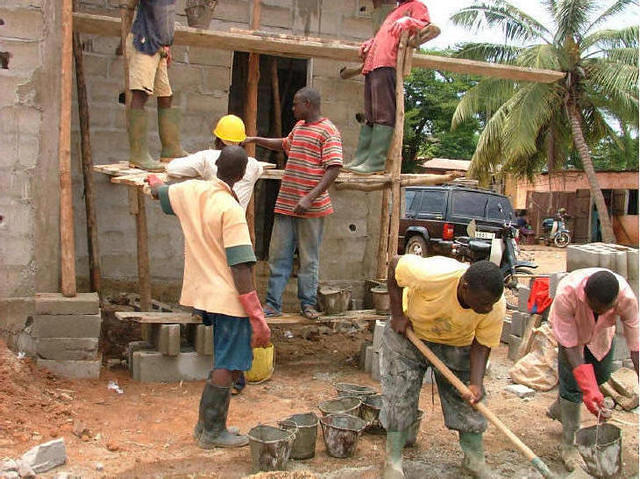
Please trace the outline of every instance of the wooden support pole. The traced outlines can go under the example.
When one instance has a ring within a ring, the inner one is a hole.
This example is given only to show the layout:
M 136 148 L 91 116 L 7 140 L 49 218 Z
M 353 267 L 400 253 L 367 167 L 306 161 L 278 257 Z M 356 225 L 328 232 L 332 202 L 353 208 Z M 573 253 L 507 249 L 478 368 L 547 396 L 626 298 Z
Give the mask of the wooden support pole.
M 126 42 L 133 20 L 133 12 L 138 0 L 127 0 L 120 8 L 121 23 L 120 24 L 120 31 L 121 47 L 123 59 L 123 68 L 125 92 L 125 104 L 127 111 L 131 103 L 131 93 L 129 87 L 129 60 L 126 46 Z M 126 123 L 128 126 L 128 114 L 126 117 Z
M 152 311 L 152 305 L 150 269 L 150 264 L 148 244 L 148 233 L 146 216 L 145 195 L 142 187 L 128 187 L 130 214 L 134 215 L 136 224 L 137 254 L 138 278 L 138 284 L 140 300 L 140 307 L 141 311 Z
M 73 32 L 73 52 L 75 60 L 77 95 L 81 140 L 82 170 L 83 174 L 87 232 L 90 279 L 90 286 L 92 291 L 101 292 L 101 272 L 98 242 L 98 230 L 96 216 L 92 153 L 90 139 L 90 120 L 87 96 L 87 91 L 84 74 L 82 46 L 79 33 Z M 77 0 L 74 0 L 74 8 L 77 8 Z
M 73 207 L 71 169 L 71 115 L 72 93 L 72 0 L 61 0 L 61 20 L 62 42 L 60 78 L 60 117 L 58 142 L 59 173 L 60 185 L 60 211 L 61 287 L 62 294 L 67 297 L 72 297 L 76 295 L 75 247 L 74 240 Z
M 413 48 L 407 46 L 408 38 L 408 32 L 403 32 L 399 43 L 396 74 L 396 107 L 395 128 L 387 159 L 391 176 L 391 210 L 389 228 L 389 236 L 387 254 L 387 262 L 397 253 L 399 222 L 401 210 L 401 181 L 402 153 L 404 125 L 404 79 L 405 67 L 410 61 L 413 50 Z
M 273 117 L 273 126 L 272 137 L 278 138 L 282 137 L 282 109 L 279 88 L 278 61 L 278 57 L 272 57 L 270 64 L 270 70 L 272 93 Z M 282 169 L 284 168 L 284 156 L 283 152 L 276 152 L 276 164 L 277 168 Z

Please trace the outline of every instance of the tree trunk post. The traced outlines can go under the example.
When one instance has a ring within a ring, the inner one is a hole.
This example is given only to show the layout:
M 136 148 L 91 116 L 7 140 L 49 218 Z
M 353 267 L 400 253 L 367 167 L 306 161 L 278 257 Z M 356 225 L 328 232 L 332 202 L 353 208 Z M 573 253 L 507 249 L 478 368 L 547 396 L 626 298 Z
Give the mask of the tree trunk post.
M 76 285 L 75 254 L 71 165 L 71 120 L 72 84 L 72 0 L 62 0 L 61 5 L 62 50 L 61 57 L 60 82 L 60 117 L 58 143 L 60 191 L 60 222 L 61 256 L 61 290 L 64 297 L 75 297 L 77 292 Z

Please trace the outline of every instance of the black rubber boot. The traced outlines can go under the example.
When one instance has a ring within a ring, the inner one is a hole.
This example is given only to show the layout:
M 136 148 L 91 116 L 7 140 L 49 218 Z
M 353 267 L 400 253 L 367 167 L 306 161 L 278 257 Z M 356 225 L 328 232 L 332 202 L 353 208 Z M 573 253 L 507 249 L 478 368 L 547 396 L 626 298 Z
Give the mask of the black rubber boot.
M 232 434 L 226 427 L 228 413 L 231 394 L 231 388 L 217 386 L 207 381 L 202 395 L 203 413 L 202 417 L 204 426 L 200 435 L 198 443 L 199 447 L 206 449 L 211 449 L 217 447 L 240 447 L 248 445 L 248 438 L 245 436 Z
M 162 163 L 153 159 L 149 153 L 148 148 L 147 130 L 148 122 L 147 114 L 145 110 L 134 109 L 130 109 L 128 113 L 128 131 L 130 147 L 130 156 L 129 160 L 130 166 L 135 167 L 154 172 L 159 171 L 164 171 L 165 167 Z
M 200 401 L 199 410 L 199 414 L 198 421 L 194 429 L 193 433 L 193 437 L 195 440 L 199 440 L 201 435 L 204 430 L 205 400 L 205 396 L 207 393 L 207 387 L 210 383 L 206 382 L 205 387 L 202 393 Z M 232 426 L 226 428 L 230 433 L 236 435 L 240 435 L 240 431 L 238 427 Z

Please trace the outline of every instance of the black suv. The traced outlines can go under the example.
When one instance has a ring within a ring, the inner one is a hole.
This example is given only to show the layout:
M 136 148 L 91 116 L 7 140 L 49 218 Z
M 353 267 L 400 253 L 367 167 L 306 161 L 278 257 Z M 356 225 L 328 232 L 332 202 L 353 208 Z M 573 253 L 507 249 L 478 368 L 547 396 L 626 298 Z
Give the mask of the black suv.
M 516 222 L 512 206 L 507 197 L 485 189 L 453 185 L 427 187 L 406 187 L 405 192 L 405 212 L 400 221 L 398 250 L 400 254 L 409 253 L 425 256 L 436 254 L 449 255 L 451 242 L 454 238 L 467 235 L 467 226 L 474 218 L 479 233 L 475 236 L 481 237 L 482 232 L 494 233 L 496 238 L 500 236 L 505 221 Z

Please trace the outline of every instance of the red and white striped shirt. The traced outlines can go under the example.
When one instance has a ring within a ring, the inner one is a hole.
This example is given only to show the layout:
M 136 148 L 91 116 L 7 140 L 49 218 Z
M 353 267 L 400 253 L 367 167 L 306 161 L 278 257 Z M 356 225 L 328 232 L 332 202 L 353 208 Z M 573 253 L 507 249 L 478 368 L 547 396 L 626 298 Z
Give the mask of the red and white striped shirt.
M 333 213 L 331 201 L 327 191 L 320 194 L 313 202 L 311 207 L 303 215 L 297 215 L 292 212 L 299 200 L 315 187 L 330 166 L 342 166 L 342 142 L 340 133 L 333 123 L 324 117 L 315 122 L 307 123 L 303 120 L 297 123 L 287 137 L 283 139 L 283 148 L 288 157 L 274 211 L 276 213 L 307 218 L 320 217 Z

